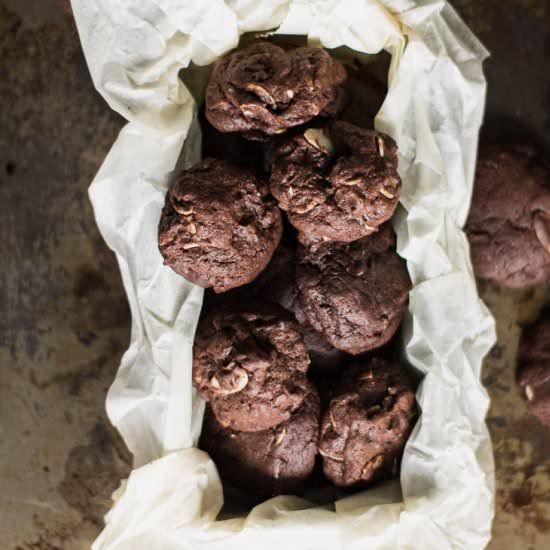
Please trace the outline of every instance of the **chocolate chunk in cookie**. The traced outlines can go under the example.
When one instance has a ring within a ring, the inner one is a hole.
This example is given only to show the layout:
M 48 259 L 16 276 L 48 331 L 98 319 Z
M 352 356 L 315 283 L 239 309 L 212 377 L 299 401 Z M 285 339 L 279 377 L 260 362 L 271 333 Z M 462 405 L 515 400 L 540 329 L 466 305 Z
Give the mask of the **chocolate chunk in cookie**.
M 417 416 L 414 386 L 403 366 L 376 358 L 362 365 L 358 365 L 347 370 L 339 388 L 331 400 L 322 420 L 319 452 L 323 458 L 324 473 L 337 487 L 360 487 L 384 478 L 397 476 L 403 450 Z
M 541 283 L 550 280 L 550 162 L 544 159 L 532 148 L 518 145 L 486 146 L 481 149 L 477 167 L 472 204 L 466 228 L 471 248 L 472 261 L 476 275 L 481 278 L 494 280 L 502 286 L 520 288 Z
M 299 491 L 302 484 L 313 471 L 318 448 L 320 417 L 320 405 L 317 393 L 313 389 L 305 398 L 301 406 L 285 421 L 267 430 L 256 432 L 239 432 L 223 427 L 217 420 L 209 406 L 206 410 L 199 446 L 210 454 L 217 466 L 222 479 L 235 486 L 262 496 L 268 496 Z
M 307 243 L 317 240 L 350 242 L 375 232 L 380 225 L 391 218 L 397 206 L 401 190 L 401 180 L 397 172 L 398 157 L 396 144 L 390 137 L 379 132 L 359 128 L 346 122 L 340 121 L 325 127 L 309 127 L 282 141 L 271 155 L 272 171 L 270 181 L 270 188 L 280 207 L 287 212 L 289 221 L 298 229 L 300 242 Z
M 394 248 L 395 236 L 390 226 L 386 223 L 376 234 L 351 243 L 329 242 L 307 248 L 299 247 L 296 277 L 302 311 L 313 328 L 322 333 L 326 340 L 335 347 L 348 353 L 357 354 L 377 348 L 388 342 L 397 330 L 406 309 L 410 282 L 404 261 L 398 256 Z
M 282 232 L 282 222 L 280 212 L 268 194 L 267 186 L 246 169 L 238 168 L 220 160 L 208 159 L 180 173 L 168 190 L 159 225 L 159 248 L 165 264 L 190 281 L 203 287 L 212 287 L 215 292 L 223 292 L 251 281 L 265 268 L 280 240 Z
M 524 330 L 520 343 L 518 358 L 517 381 L 523 396 L 527 402 L 530 412 L 534 415 L 546 426 L 550 428 L 550 308 L 546 308 L 535 323 Z
M 249 138 L 261 135 L 275 135 L 283 133 L 289 128 L 303 124 L 320 115 L 334 116 L 342 102 L 342 84 L 346 77 L 345 69 L 322 48 L 302 47 L 287 51 L 280 47 L 265 41 L 260 41 L 242 49 L 231 52 L 216 63 L 206 90 L 206 115 L 211 124 L 222 132 L 244 132 Z
M 262 431 L 288 420 L 293 412 L 300 406 L 312 387 L 306 376 L 309 365 L 309 358 L 296 322 L 290 314 L 276 304 L 262 303 L 227 304 L 213 311 L 198 327 L 194 348 L 193 371 L 193 382 L 202 397 L 209 402 L 220 424 L 238 431 Z

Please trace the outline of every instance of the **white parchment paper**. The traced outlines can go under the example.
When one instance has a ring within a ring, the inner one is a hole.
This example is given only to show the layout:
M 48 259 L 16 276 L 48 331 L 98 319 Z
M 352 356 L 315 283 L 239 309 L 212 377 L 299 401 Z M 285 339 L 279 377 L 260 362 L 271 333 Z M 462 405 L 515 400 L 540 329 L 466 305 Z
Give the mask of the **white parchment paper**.
M 487 53 L 444 0 L 72 0 L 74 14 L 94 85 L 111 107 L 128 119 L 89 190 L 100 232 L 117 257 L 132 313 L 131 341 L 107 398 L 107 412 L 134 455 L 135 468 L 116 494 L 115 504 L 106 518 L 106 526 L 92 548 L 96 550 L 273 549 L 438 549 L 483 549 L 490 536 L 494 488 L 491 446 L 484 420 L 489 401 L 480 381 L 481 360 L 495 341 L 493 321 L 478 297 L 470 264 L 468 244 L 461 230 L 469 208 L 479 128 L 484 108 L 485 86 L 481 63 Z M 392 56 L 388 96 L 376 120 L 377 128 L 392 135 L 401 149 L 400 172 L 405 185 L 400 210 L 395 219 L 399 253 L 405 258 L 414 284 L 405 329 L 405 353 L 408 361 L 425 375 L 417 396 L 422 415 L 406 447 L 401 475 L 401 490 L 395 482 L 320 507 L 297 497 L 276 497 L 256 507 L 246 516 L 216 521 L 224 499 L 215 466 L 206 454 L 196 448 L 204 406 L 191 387 L 192 343 L 204 292 L 164 267 L 157 246 L 157 225 L 171 171 L 200 159 L 200 135 L 193 98 L 177 76 L 182 67 L 206 65 L 237 45 L 240 34 L 251 30 L 306 35 L 310 43 L 330 48 L 344 45 L 371 55 L 386 49 Z

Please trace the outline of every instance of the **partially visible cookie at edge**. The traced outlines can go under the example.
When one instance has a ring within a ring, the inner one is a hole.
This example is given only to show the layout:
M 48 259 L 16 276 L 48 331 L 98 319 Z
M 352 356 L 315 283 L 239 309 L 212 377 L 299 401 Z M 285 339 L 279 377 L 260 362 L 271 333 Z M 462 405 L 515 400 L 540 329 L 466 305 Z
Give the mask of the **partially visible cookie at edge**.
M 266 267 L 282 236 L 282 221 L 280 212 L 269 194 L 268 187 L 251 172 L 220 160 L 206 159 L 189 169 L 180 172 L 168 190 L 159 225 L 159 248 L 165 263 L 176 272 L 192 282 L 220 293 L 250 282 Z
M 522 288 L 550 281 L 550 162 L 531 147 L 515 144 L 481 146 L 477 165 L 474 189 L 470 213 L 465 229 L 470 243 L 472 262 L 476 275 L 483 279 L 490 279 L 505 287 Z
M 306 395 L 313 390 L 307 378 L 309 360 L 300 331 L 294 318 L 277 304 L 258 303 L 227 304 L 211 312 L 199 325 L 195 339 L 193 359 L 193 382 L 202 397 L 210 403 L 213 411 L 221 425 L 240 431 L 262 431 L 288 420 L 293 412 L 300 407 Z

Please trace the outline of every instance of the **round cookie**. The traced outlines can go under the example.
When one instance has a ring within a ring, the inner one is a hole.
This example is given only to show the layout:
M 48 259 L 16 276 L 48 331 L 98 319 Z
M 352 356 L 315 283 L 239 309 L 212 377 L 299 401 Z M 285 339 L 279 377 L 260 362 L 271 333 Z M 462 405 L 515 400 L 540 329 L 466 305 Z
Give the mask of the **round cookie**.
M 533 325 L 525 329 L 521 338 L 518 356 L 518 366 L 516 376 L 518 384 L 528 405 L 529 411 L 539 419 L 541 423 L 550 428 L 550 308 L 547 308 Z
M 296 271 L 296 281 L 300 297 L 300 303 L 303 313 L 313 328 L 322 333 L 325 339 L 336 348 L 355 355 L 380 347 L 389 341 L 398 328 L 406 309 L 409 290 L 411 286 L 405 263 L 395 252 L 395 236 L 390 226 L 386 223 L 376 234 L 351 243 L 329 242 L 307 248 L 299 247 Z
M 267 186 L 246 169 L 238 168 L 220 160 L 206 159 L 193 167 L 180 173 L 168 190 L 159 225 L 159 248 L 165 264 L 190 281 L 203 287 L 212 287 L 215 292 L 223 292 L 251 281 L 266 267 L 282 236 L 282 222 L 280 212 L 268 194 Z
M 341 86 L 346 77 L 345 69 L 322 48 L 302 47 L 287 51 L 280 47 L 265 41 L 258 41 L 245 48 L 233 51 L 219 60 L 214 67 L 205 95 L 206 115 L 210 123 L 221 132 L 245 132 L 248 138 L 263 135 L 276 135 L 285 132 L 288 128 L 303 124 L 320 115 L 334 116 L 342 105 L 343 93 Z
M 296 322 L 291 315 L 279 306 L 268 303 L 257 303 L 237 304 L 233 303 L 222 306 L 214 311 L 199 325 L 195 339 L 193 363 L 193 382 L 202 397 L 210 403 L 214 413 L 221 425 L 235 430 L 253 432 L 265 430 L 287 420 L 302 403 L 312 387 L 306 376 L 309 365 L 309 358 Z
M 466 227 L 466 231 L 470 244 L 473 267 L 477 276 L 484 279 L 490 279 L 505 287 L 520 288 L 541 283 L 550 280 L 550 163 L 544 159 L 532 148 L 518 145 L 488 146 L 481 148 L 477 166 L 472 204 Z
M 392 138 L 379 132 L 363 129 L 339 120 L 327 127 L 311 127 L 299 132 L 280 143 L 271 156 L 272 169 L 270 181 L 270 188 L 280 207 L 286 211 L 289 221 L 299 232 L 298 239 L 305 244 L 316 240 L 350 242 L 375 232 L 380 225 L 390 219 L 397 207 L 401 190 L 401 180 L 397 172 L 398 157 L 396 145 Z
M 239 432 L 223 427 L 217 420 L 210 407 L 206 409 L 199 446 L 209 453 L 215 462 L 222 479 L 235 486 L 250 492 L 265 496 L 297 492 L 313 470 L 318 449 L 320 418 L 320 409 L 319 398 L 313 389 L 306 397 L 302 405 L 285 422 L 266 430 L 258 432 Z
M 396 476 L 405 444 L 411 432 L 417 416 L 414 386 L 403 366 L 376 357 L 363 365 L 358 365 L 347 370 L 338 390 L 332 398 L 322 420 L 319 452 L 323 458 L 324 473 L 336 486 L 349 488 L 363 486 L 381 479 Z

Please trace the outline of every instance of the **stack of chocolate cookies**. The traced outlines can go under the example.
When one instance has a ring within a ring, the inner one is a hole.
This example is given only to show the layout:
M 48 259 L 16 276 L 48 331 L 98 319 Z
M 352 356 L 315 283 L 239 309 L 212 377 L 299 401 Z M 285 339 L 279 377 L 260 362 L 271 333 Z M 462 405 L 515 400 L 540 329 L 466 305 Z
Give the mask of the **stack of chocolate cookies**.
M 372 118 L 384 98 L 369 76 L 360 95 L 370 101 L 356 101 L 359 78 L 353 74 L 353 87 L 347 88 L 347 69 L 322 48 L 285 48 L 262 40 L 228 54 L 215 65 L 206 92 L 205 106 L 201 116 L 206 160 L 178 174 L 169 189 L 159 225 L 159 247 L 166 264 L 187 279 L 207 289 L 194 347 L 193 383 L 207 404 L 200 446 L 211 454 L 225 482 L 263 496 L 300 491 L 321 459 L 325 477 L 338 487 L 361 488 L 381 479 L 397 475 L 403 449 L 417 416 L 413 382 L 404 367 L 377 350 L 392 340 L 406 311 L 410 283 L 405 264 L 395 251 L 395 236 L 389 222 L 398 204 L 401 188 L 396 144 L 388 135 L 372 130 Z M 354 112 L 361 112 L 362 127 L 348 121 Z M 365 105 L 375 105 L 365 123 Z

